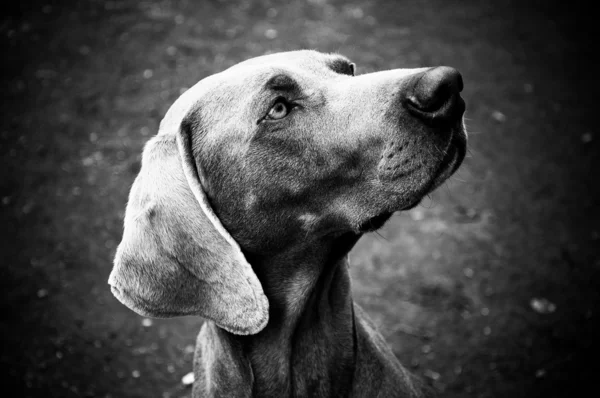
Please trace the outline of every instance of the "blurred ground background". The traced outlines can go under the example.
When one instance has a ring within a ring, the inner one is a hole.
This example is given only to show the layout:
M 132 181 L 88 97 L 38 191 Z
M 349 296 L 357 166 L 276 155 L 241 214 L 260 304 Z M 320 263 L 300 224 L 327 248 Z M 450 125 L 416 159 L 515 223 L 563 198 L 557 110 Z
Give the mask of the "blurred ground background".
M 412 211 L 395 216 L 379 235 L 367 235 L 351 253 L 355 296 L 377 322 L 400 360 L 444 397 L 546 397 L 591 396 L 582 392 L 597 379 L 600 288 L 600 233 L 598 199 L 600 136 L 597 125 L 598 76 L 596 23 L 582 3 L 535 1 L 349 1 L 317 0 L 280 3 L 266 0 L 228 1 L 27 1 L 4 6 L 0 32 L 2 51 L 2 114 L 0 122 L 1 292 L 0 332 L 4 341 L 0 360 L 4 389 L 15 397 L 176 397 L 190 394 L 180 379 L 191 370 L 194 338 L 203 320 L 194 318 L 146 321 L 113 299 L 106 282 L 120 234 L 127 193 L 139 167 L 142 146 L 156 131 L 161 117 L 181 92 L 201 78 L 243 60 L 269 52 L 305 48 L 341 52 L 356 62 L 360 73 L 389 68 L 446 65 L 457 67 L 464 75 L 471 154 L 457 176 Z

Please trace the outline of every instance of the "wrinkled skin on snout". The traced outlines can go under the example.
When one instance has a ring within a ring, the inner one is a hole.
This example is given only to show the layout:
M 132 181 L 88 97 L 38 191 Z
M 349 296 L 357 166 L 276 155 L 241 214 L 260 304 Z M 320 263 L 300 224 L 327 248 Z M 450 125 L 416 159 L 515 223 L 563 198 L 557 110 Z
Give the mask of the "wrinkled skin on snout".
M 380 228 L 393 212 L 413 207 L 454 172 L 463 160 L 466 146 L 466 135 L 463 124 L 464 103 L 459 95 L 462 85 L 460 75 L 447 77 L 448 71 L 430 72 L 430 68 L 392 70 L 355 76 L 353 64 L 341 56 L 302 51 L 263 56 L 242 63 L 204 80 L 190 91 L 195 103 L 181 125 L 192 138 L 193 154 L 202 172 L 201 181 L 213 208 L 224 226 L 246 252 L 269 253 L 288 247 L 298 241 L 351 232 L 358 234 Z M 459 87 L 450 88 L 451 93 L 443 92 L 452 84 Z

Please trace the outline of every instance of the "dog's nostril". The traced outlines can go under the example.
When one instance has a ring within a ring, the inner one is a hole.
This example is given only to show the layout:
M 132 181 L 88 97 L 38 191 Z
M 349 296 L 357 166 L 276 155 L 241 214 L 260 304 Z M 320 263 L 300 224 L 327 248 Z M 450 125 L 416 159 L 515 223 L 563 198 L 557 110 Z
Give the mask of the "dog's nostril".
M 437 118 L 445 119 L 457 115 L 461 116 L 464 111 L 464 101 L 459 97 L 463 87 L 462 75 L 455 69 L 450 67 L 442 66 L 432 68 L 413 77 L 414 81 L 411 88 L 408 89 L 405 105 L 409 111 L 426 120 L 433 120 Z
M 456 69 L 449 67 L 442 66 L 433 68 L 426 71 L 417 78 L 411 94 L 408 98 L 417 108 L 423 111 L 435 111 L 449 99 L 462 91 L 463 87 L 462 77 Z

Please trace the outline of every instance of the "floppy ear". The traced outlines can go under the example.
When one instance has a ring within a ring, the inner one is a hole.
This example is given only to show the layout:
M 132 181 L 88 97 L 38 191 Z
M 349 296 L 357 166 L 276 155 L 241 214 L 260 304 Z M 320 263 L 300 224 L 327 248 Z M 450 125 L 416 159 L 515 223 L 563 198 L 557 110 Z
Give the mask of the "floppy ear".
M 198 315 L 213 321 L 219 326 L 232 333 L 244 335 L 257 333 L 265 327 L 268 321 L 268 302 L 258 279 L 235 241 L 222 225 L 212 210 L 200 184 L 198 170 L 191 152 L 190 132 L 185 123 L 177 134 L 159 134 L 148 142 L 144 150 L 141 169 L 131 189 L 125 216 L 123 238 L 117 250 L 113 270 L 109 278 L 112 292 L 125 305 L 139 314 L 152 317 L 169 317 L 185 315 Z

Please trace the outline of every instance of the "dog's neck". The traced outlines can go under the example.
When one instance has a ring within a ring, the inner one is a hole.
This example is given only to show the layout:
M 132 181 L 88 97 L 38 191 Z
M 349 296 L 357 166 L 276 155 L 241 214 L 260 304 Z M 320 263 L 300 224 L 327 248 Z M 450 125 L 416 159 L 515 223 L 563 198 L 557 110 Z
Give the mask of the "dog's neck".
M 259 334 L 251 336 L 236 336 L 222 331 L 218 334 L 233 347 L 241 348 L 251 369 L 253 380 L 252 394 L 256 396 L 328 396 L 333 392 L 349 391 L 352 384 L 356 347 L 353 302 L 351 294 L 347 254 L 361 236 L 351 234 L 296 246 L 291 250 L 272 256 L 266 257 L 246 254 L 257 275 L 269 300 L 269 324 Z

